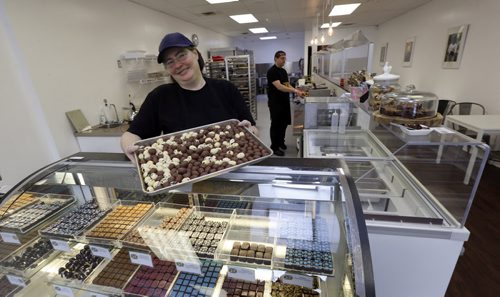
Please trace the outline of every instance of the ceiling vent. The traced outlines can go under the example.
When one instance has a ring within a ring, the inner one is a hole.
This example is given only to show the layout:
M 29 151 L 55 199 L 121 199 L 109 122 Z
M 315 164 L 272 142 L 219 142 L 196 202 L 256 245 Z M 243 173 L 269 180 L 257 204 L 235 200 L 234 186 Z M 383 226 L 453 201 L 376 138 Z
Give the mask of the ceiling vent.
M 354 24 L 355 23 L 343 23 L 339 26 L 350 26 Z
M 209 12 L 204 12 L 200 14 L 207 16 L 214 15 L 216 14 L 216 13 L 212 11 L 207 11 Z
M 250 33 L 248 32 L 243 32 L 240 34 L 244 35 L 248 35 Z

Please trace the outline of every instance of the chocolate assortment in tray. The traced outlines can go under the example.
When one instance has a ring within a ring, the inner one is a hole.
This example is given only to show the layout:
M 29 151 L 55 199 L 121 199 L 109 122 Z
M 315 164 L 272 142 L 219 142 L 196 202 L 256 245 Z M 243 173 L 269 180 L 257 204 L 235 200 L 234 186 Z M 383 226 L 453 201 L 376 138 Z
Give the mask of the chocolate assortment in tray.
M 302 287 L 295 285 L 285 284 L 278 281 L 279 282 L 273 282 L 271 288 L 271 296 L 274 297 L 280 297 L 284 296 L 289 297 L 310 297 L 317 296 L 321 295 L 317 292 L 307 288 Z
M 17 210 L 29 204 L 33 203 L 36 199 L 36 198 L 33 194 L 25 193 L 24 193 L 20 195 L 21 196 L 11 198 L 1 207 L 0 208 L 0 219 L 3 215 L 14 212 Z
M 150 210 L 152 206 L 151 204 L 140 203 L 135 205 L 119 205 L 114 209 L 100 222 L 92 229 L 86 233 L 86 236 L 91 237 L 116 240 L 122 238 L 133 226 L 139 222 L 146 213 Z
M 11 268 L 19 270 L 24 270 L 28 268 L 36 268 L 36 262 L 54 250 L 49 240 L 41 239 L 35 243 L 31 246 L 28 247 L 20 254 L 5 260 L 1 264 L 2 266 Z
M 94 279 L 92 282 L 93 284 L 98 285 L 117 288 L 118 289 L 122 289 L 125 285 L 131 276 L 132 276 L 139 266 L 130 262 L 128 250 L 122 248 L 114 257 Z
M 214 287 L 215 287 L 222 265 L 221 263 L 216 262 L 209 260 L 201 260 L 201 269 L 202 275 L 193 274 L 191 273 L 181 272 L 173 286 L 169 296 L 173 297 L 204 296 L 212 296 Z
M 168 217 L 164 218 L 160 224 L 156 227 L 148 226 L 141 226 L 141 228 L 146 228 L 152 230 L 165 230 L 163 231 L 172 230 L 177 230 L 182 224 L 186 218 L 190 215 L 193 210 L 192 208 L 180 208 L 174 217 Z M 146 246 L 146 244 L 143 238 L 137 229 L 134 229 L 125 236 L 121 241 L 135 245 Z
M 236 261 L 266 265 L 270 265 L 273 254 L 273 247 L 262 244 L 253 243 L 247 242 L 242 242 L 234 241 L 230 255 L 230 261 Z
M 145 191 L 151 193 L 201 177 L 249 162 L 272 154 L 271 150 L 265 146 L 245 128 L 237 126 L 238 121 L 232 120 L 200 127 L 148 140 L 143 140 L 136 143 L 141 146 L 136 154 L 137 162 Z
M 91 201 L 84 204 L 69 212 L 61 218 L 41 232 L 46 233 L 54 235 L 69 236 L 75 236 L 79 235 L 86 230 L 86 228 L 101 219 L 101 217 L 105 215 L 106 211 L 98 209 L 100 208 L 95 201 Z
M 74 279 L 82 281 L 86 279 L 89 274 L 94 270 L 103 259 L 104 258 L 92 255 L 89 245 L 85 245 L 83 249 L 75 256 L 70 259 L 64 266 L 59 268 L 58 273 L 62 278 L 69 279 Z
M 175 263 L 168 261 L 162 261 L 152 254 L 152 257 L 154 268 L 146 266 L 141 266 L 136 272 L 126 286 L 124 290 L 126 297 L 127 293 L 141 295 L 151 297 L 161 297 L 165 296 L 169 288 L 173 282 L 177 273 Z
M 286 268 L 316 273 L 333 274 L 333 260 L 327 225 L 324 219 L 319 218 L 312 221 L 313 227 L 312 237 L 311 240 L 295 239 L 292 237 L 286 240 L 286 247 L 287 245 L 284 266 Z M 295 232 L 291 232 L 291 234 L 295 234 Z
M 27 206 L 11 215 L 5 218 L 0 221 L 0 227 L 16 229 L 24 229 L 36 224 L 41 221 L 50 216 L 68 204 L 71 201 L 53 201 L 49 203 L 44 201 L 39 200 L 39 201 Z
M 225 292 L 227 297 L 238 297 L 242 296 L 255 297 L 263 297 L 264 295 L 265 283 L 262 281 L 258 281 L 254 283 L 230 278 L 226 277 L 224 280 L 222 288 L 222 292 Z
M 228 226 L 228 222 L 211 221 L 207 220 L 203 214 L 195 213 L 187 219 L 181 229 L 189 239 L 197 255 L 201 257 L 213 258 L 218 245 L 222 238 Z
M 0 278 L 0 296 L 13 296 L 9 294 L 11 294 L 18 290 L 20 287 L 13 285 L 10 283 L 6 276 L 4 276 Z

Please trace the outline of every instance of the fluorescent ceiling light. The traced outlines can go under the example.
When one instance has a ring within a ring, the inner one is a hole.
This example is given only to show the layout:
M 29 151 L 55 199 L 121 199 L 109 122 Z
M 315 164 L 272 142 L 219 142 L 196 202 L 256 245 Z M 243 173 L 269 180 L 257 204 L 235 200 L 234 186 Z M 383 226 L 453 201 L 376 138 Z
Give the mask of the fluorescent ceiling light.
M 260 40 L 266 40 L 277 39 L 277 37 L 275 36 L 266 36 L 264 37 L 260 37 Z
M 262 27 L 258 28 L 251 28 L 248 30 L 255 34 L 262 33 L 266 33 L 269 31 L 266 28 Z
M 234 15 L 230 16 L 232 19 L 241 24 L 242 23 L 251 23 L 258 22 L 258 20 L 252 15 L 254 14 L 243 14 L 241 15 Z
M 331 23 L 324 23 L 320 28 L 324 29 L 329 28 L 330 24 Z M 333 22 L 332 25 L 332 27 L 336 27 L 338 26 L 343 22 Z
M 206 0 L 208 3 L 213 4 L 225 3 L 230 2 L 234 2 L 239 0 Z
M 329 15 L 329 16 L 333 16 L 350 15 L 353 11 L 357 9 L 357 7 L 361 5 L 361 3 L 355 3 L 353 4 L 335 5 Z

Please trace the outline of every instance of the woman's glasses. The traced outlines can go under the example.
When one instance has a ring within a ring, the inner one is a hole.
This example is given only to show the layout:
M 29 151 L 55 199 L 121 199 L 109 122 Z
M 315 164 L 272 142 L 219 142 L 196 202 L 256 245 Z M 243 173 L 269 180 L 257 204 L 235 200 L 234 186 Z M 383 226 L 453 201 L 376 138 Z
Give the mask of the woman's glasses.
M 178 52 L 177 52 L 173 58 L 168 58 L 165 62 L 166 67 L 171 68 L 175 65 L 176 62 L 182 62 L 186 61 L 187 58 L 189 53 L 189 49 L 183 49 Z

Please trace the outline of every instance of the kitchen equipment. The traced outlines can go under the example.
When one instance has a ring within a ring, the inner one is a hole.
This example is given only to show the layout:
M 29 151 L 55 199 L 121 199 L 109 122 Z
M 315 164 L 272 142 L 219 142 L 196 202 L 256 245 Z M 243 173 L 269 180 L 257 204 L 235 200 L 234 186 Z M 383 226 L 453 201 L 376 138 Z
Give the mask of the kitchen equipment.
M 76 110 L 69 111 L 65 113 L 74 129 L 74 131 L 78 133 L 84 131 L 92 129 L 88 121 L 80 109 Z

